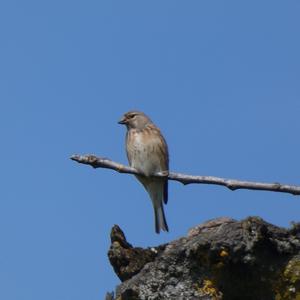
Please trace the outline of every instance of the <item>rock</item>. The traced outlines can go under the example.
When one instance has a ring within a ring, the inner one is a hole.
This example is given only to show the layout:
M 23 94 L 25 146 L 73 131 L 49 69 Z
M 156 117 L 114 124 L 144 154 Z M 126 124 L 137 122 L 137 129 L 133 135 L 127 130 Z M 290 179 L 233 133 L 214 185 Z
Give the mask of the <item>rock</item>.
M 250 217 L 241 221 L 225 218 L 211 220 L 190 230 L 187 236 L 160 246 L 146 249 L 135 247 L 128 243 L 122 230 L 116 225 L 112 228 L 111 239 L 112 243 L 108 255 L 111 263 L 116 273 L 122 282 L 116 289 L 115 297 L 111 294 L 107 293 L 107 299 L 138 300 L 172 299 L 181 300 L 191 299 L 214 300 L 267 300 L 300 299 L 300 225 L 295 223 L 291 229 L 279 228 L 257 217 Z

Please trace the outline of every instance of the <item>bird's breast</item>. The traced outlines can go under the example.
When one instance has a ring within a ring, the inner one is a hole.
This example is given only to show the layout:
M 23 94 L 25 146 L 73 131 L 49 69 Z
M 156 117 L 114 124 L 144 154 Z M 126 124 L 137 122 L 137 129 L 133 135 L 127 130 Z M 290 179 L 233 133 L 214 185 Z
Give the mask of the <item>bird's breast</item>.
M 157 172 L 162 171 L 159 155 L 156 144 L 141 132 L 129 131 L 127 138 L 127 154 L 130 165 L 143 173 L 148 176 Z

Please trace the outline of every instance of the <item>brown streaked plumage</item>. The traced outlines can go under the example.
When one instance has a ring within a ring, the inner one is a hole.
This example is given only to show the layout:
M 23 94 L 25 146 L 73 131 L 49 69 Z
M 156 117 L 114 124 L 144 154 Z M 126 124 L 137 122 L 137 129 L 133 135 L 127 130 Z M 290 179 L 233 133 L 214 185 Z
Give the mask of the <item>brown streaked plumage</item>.
M 162 202 L 167 203 L 168 199 L 168 180 L 163 178 L 151 178 L 151 175 L 157 172 L 168 172 L 169 168 L 169 159 L 168 148 L 165 140 L 160 131 L 151 120 L 151 119 L 142 112 L 136 111 L 128 111 L 119 122 L 119 124 L 123 124 L 127 126 L 126 143 L 126 150 L 129 164 L 140 172 L 144 174 L 144 176 L 136 175 L 137 179 L 141 182 L 151 198 L 154 210 L 155 218 L 155 229 L 158 234 L 161 230 L 168 231 L 168 227 L 165 216 Z

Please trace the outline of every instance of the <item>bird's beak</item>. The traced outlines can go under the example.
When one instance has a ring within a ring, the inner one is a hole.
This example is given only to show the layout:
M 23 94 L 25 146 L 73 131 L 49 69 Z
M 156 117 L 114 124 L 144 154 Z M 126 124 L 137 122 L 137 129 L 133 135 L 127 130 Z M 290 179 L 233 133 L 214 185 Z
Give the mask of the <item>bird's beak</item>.
M 121 117 L 123 118 L 119 120 L 118 124 L 122 124 L 122 125 L 127 123 L 127 122 L 125 117 Z

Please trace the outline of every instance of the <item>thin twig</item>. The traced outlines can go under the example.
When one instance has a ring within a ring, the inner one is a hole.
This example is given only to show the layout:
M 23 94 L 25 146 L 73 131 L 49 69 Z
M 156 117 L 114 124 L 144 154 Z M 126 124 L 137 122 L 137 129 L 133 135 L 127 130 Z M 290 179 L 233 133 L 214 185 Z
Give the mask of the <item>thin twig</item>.
M 277 192 L 287 193 L 295 195 L 300 195 L 300 186 L 288 185 L 277 183 L 266 183 L 236 180 L 232 179 L 228 179 L 210 176 L 196 176 L 178 173 L 170 172 L 169 171 L 168 178 L 170 180 L 178 181 L 186 185 L 187 184 L 195 183 L 200 184 L 211 184 L 224 186 L 228 188 L 233 191 L 238 189 L 261 190 Z M 78 163 L 90 165 L 94 168 L 106 168 L 114 170 L 120 173 L 124 173 L 138 175 L 144 175 L 135 169 L 131 167 L 115 162 L 107 158 L 103 158 L 92 155 L 74 155 L 70 158 Z M 163 172 L 160 172 L 153 175 L 153 177 L 164 177 L 168 176 Z

